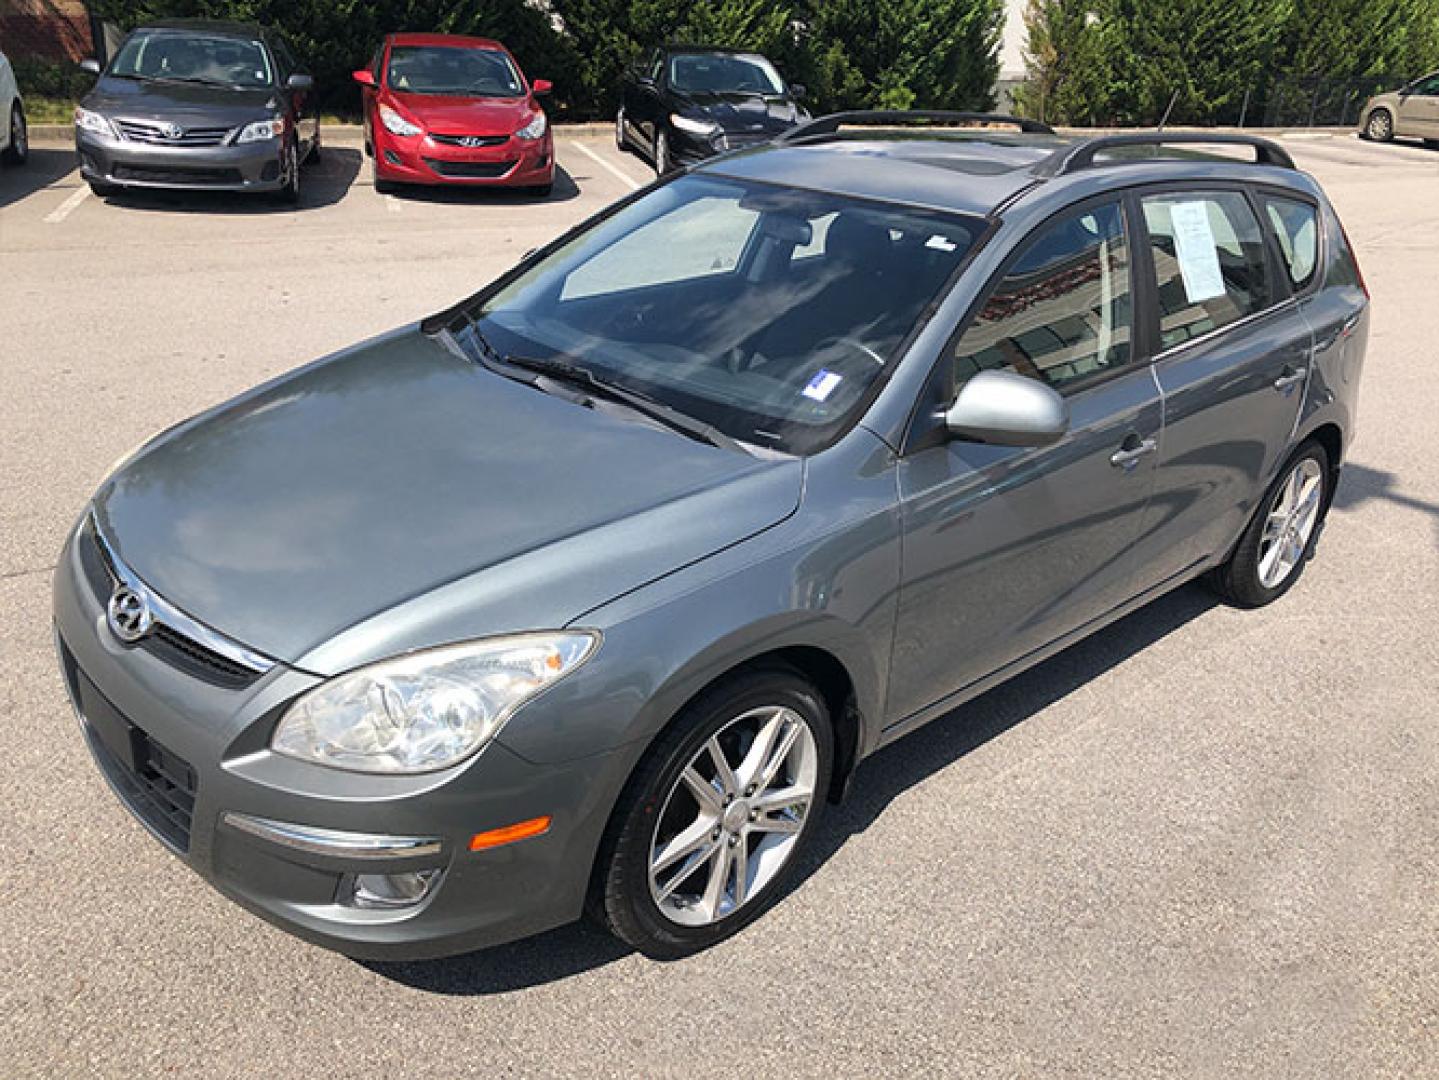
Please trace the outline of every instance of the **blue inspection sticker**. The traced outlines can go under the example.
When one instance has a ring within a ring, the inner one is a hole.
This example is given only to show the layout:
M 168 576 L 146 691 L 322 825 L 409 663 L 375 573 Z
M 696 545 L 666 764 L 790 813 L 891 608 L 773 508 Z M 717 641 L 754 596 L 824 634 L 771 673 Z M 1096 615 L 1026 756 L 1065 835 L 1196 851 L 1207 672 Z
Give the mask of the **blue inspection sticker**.
M 843 376 L 822 368 L 812 378 L 802 391 L 802 395 L 822 403 L 829 397 L 842 381 Z

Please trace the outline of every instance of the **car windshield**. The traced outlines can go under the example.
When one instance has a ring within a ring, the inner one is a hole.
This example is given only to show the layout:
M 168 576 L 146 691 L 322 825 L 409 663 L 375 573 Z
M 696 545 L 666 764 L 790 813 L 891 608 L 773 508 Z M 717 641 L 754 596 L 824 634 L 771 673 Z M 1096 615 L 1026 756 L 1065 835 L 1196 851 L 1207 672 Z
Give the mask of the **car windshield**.
M 767 59 L 757 54 L 694 53 L 673 55 L 669 65 L 669 83 L 672 89 L 682 92 L 750 93 L 775 95 L 784 93 L 783 81 Z
M 564 361 L 660 403 L 753 447 L 800 455 L 820 449 L 852 426 L 875 385 L 938 293 L 962 265 L 984 225 L 977 219 L 825 193 L 691 174 L 656 189 L 563 245 L 506 282 L 472 311 L 455 337 L 473 353 Z
M 387 80 L 393 90 L 407 93 L 461 96 L 515 98 L 524 94 L 523 82 L 508 55 L 493 49 L 437 46 L 396 46 L 391 48 Z
M 265 88 L 273 85 L 273 69 L 268 52 L 261 41 L 232 37 L 173 32 L 141 32 L 129 36 L 107 73 L 114 77 L 192 82 L 235 88 Z

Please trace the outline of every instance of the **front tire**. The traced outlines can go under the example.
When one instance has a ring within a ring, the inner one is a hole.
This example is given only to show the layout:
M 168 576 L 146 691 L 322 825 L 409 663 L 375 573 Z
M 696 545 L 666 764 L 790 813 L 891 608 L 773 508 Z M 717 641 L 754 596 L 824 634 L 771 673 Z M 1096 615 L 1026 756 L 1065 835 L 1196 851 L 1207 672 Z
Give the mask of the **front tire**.
M 717 683 L 683 710 L 642 759 L 615 808 L 601 848 L 590 909 L 615 935 L 653 959 L 676 959 L 710 947 L 754 921 L 780 897 L 813 840 L 824 805 L 833 762 L 833 732 L 825 702 L 814 686 L 789 667 L 776 666 L 742 672 Z
M 1373 111 L 1366 122 L 1365 129 L 1365 135 L 1370 141 L 1381 142 L 1388 142 L 1392 140 L 1394 135 L 1394 123 L 1392 114 L 1386 109 L 1380 108 Z
M 276 194 L 278 201 L 287 206 L 296 206 L 300 203 L 302 191 L 301 166 L 298 144 L 292 141 L 287 148 L 284 169 L 285 179 L 284 184 Z
M 1267 605 L 1285 594 L 1298 581 L 1308 560 L 1312 557 L 1332 495 L 1333 474 L 1326 449 L 1316 441 L 1302 444 L 1271 486 L 1229 560 L 1214 572 L 1211 581 L 1222 597 L 1238 606 L 1252 608 Z
M 3 156 L 5 163 L 13 165 L 24 165 L 29 159 L 28 127 L 23 110 L 18 101 L 12 105 L 9 121 L 10 135 L 10 142 Z

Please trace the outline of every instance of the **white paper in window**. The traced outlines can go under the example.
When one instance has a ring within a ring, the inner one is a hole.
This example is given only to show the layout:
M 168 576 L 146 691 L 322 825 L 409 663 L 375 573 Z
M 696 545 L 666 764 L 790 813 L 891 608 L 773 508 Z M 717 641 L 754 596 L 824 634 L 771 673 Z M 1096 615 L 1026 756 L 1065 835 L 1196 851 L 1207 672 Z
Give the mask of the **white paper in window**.
M 1170 210 L 1177 257 L 1187 298 L 1192 304 L 1222 296 L 1226 292 L 1217 252 L 1217 247 L 1209 219 L 1206 203 L 1200 201 L 1172 203 Z

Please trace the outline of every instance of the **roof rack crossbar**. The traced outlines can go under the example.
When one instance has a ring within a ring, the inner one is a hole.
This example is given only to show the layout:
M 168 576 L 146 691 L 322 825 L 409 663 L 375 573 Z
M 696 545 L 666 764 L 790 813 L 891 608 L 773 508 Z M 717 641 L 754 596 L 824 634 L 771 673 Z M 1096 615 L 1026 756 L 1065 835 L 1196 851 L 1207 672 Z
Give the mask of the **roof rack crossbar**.
M 777 139 L 778 144 L 793 143 L 812 136 L 836 134 L 842 125 L 874 127 L 919 125 L 1002 124 L 1017 126 L 1025 134 L 1055 134 L 1050 126 L 1039 121 L 994 113 L 928 110 L 862 110 L 835 113 L 819 117 L 789 130 Z
M 1058 151 L 1039 165 L 1035 171 L 1041 176 L 1060 176 L 1107 164 L 1095 161 L 1099 154 L 1118 148 L 1136 146 L 1195 145 L 1245 146 L 1254 149 L 1256 164 L 1295 170 L 1296 165 L 1288 151 L 1270 139 L 1238 133 L 1197 133 L 1129 132 L 1088 138 Z

